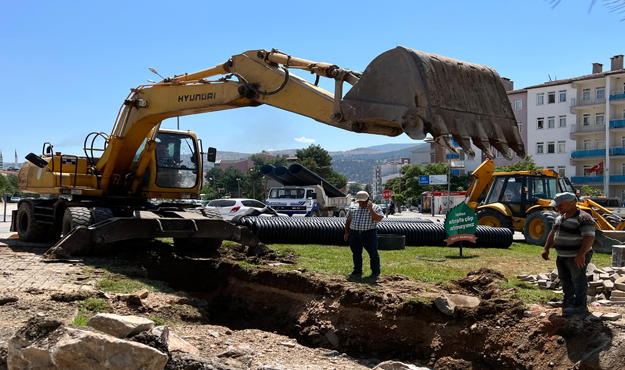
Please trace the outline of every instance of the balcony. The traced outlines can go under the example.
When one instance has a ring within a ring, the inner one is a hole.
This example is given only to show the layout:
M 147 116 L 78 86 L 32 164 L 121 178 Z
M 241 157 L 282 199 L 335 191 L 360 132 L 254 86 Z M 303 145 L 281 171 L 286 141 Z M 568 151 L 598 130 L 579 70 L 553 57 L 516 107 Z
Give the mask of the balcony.
M 604 179 L 604 176 L 574 176 L 570 178 L 570 181 L 575 184 L 576 183 L 580 184 L 599 183 L 603 183 Z
M 605 156 L 606 152 L 606 149 L 596 149 L 592 150 L 576 150 L 571 153 L 571 157 L 574 158 L 597 157 L 595 156 Z
M 571 108 L 576 108 L 587 107 L 597 105 L 605 105 L 606 100 L 605 98 L 601 99 L 593 99 L 589 97 L 587 97 L 579 96 L 579 97 L 571 99 Z
M 610 183 L 625 182 L 625 175 L 610 175 Z
M 625 155 L 625 147 L 612 147 L 611 149 L 610 147 L 609 154 L 611 156 L 618 156 Z
M 625 119 L 617 119 L 613 120 L 610 120 L 610 128 L 624 128 L 625 126 Z
M 625 91 L 621 90 L 616 90 L 618 91 L 612 91 L 609 97 L 609 101 L 617 100 L 621 99 L 625 99 Z
M 605 125 L 601 124 L 600 125 L 594 124 L 586 124 L 582 123 L 577 123 L 571 126 L 571 134 L 582 134 L 594 132 L 600 132 L 605 131 Z

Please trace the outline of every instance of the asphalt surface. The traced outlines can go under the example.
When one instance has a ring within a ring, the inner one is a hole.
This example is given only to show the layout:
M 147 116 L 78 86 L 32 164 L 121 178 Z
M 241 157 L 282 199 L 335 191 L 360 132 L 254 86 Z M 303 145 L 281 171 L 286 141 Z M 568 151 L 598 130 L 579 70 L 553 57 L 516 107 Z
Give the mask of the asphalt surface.
M 11 222 L 11 214 L 13 210 L 17 208 L 17 203 L 6 203 L 0 202 L 0 239 L 8 239 L 11 235 L 16 234 L 9 231 L 10 226 Z

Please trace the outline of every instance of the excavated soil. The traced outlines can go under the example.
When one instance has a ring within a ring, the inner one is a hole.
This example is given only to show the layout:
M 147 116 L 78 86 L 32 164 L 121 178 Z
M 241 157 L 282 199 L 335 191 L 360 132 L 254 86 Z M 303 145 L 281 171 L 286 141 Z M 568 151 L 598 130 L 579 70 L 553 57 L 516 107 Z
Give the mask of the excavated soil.
M 97 296 L 109 302 L 110 311 L 119 314 L 130 314 L 179 323 L 171 329 L 198 348 L 201 356 L 209 358 L 235 343 L 252 346 L 259 353 L 252 367 L 269 362 L 302 366 L 312 369 L 370 369 L 381 361 L 392 359 L 430 366 L 437 370 L 490 369 L 621 369 L 625 354 L 623 320 L 614 322 L 588 320 L 586 316 L 562 317 L 559 310 L 537 305 L 526 307 L 519 300 L 504 298 L 515 291 L 499 289 L 499 281 L 506 279 L 497 271 L 486 269 L 471 272 L 465 277 L 441 287 L 398 275 L 383 275 L 378 278 L 353 278 L 309 272 L 301 268 L 290 271 L 275 268 L 280 264 L 296 264 L 296 256 L 279 257 L 273 254 L 263 257 L 247 256 L 243 247 L 222 248 L 220 255 L 177 255 L 173 248 L 161 244 L 149 250 L 120 254 L 115 261 L 102 262 L 129 266 L 139 276 L 165 282 L 179 292 L 174 294 L 154 293 L 139 301 L 101 293 Z M 21 295 L 19 301 L 0 306 L 0 342 L 13 321 L 18 328 L 31 315 L 45 315 L 67 321 L 75 314 L 81 295 L 62 294 L 53 295 L 37 291 Z M 480 306 L 473 308 L 458 307 L 452 316 L 445 315 L 434 304 L 434 297 L 447 293 L 470 295 L 481 299 Z

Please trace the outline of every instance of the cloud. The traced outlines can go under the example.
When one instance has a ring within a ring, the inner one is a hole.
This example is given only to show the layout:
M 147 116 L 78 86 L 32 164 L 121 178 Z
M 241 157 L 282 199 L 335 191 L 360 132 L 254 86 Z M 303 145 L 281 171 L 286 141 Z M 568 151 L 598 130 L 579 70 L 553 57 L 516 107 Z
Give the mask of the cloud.
M 313 143 L 317 140 L 316 139 L 312 139 L 306 138 L 303 136 L 300 138 L 294 138 L 295 141 L 302 143 Z

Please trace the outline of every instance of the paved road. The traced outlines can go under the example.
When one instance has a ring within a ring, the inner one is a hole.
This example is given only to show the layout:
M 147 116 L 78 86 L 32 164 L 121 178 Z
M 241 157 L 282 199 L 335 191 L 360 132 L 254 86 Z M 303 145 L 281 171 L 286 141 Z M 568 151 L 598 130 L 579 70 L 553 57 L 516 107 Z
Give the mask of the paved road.
M 18 203 L 4 203 L 0 202 L 0 239 L 6 239 L 15 233 L 10 232 L 9 230 L 11 222 L 11 216 L 12 210 L 16 209 Z M 5 214 L 5 208 L 6 210 L 6 217 Z

